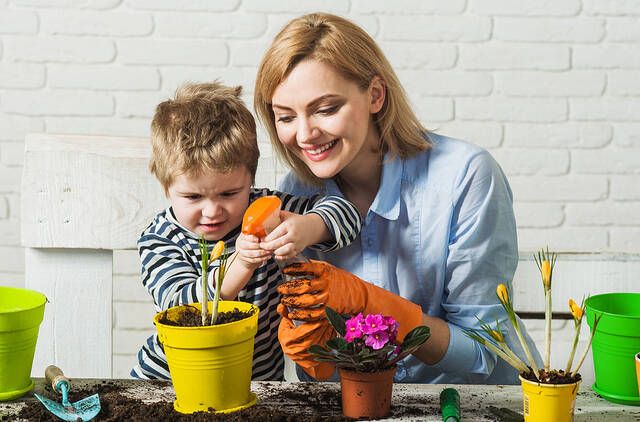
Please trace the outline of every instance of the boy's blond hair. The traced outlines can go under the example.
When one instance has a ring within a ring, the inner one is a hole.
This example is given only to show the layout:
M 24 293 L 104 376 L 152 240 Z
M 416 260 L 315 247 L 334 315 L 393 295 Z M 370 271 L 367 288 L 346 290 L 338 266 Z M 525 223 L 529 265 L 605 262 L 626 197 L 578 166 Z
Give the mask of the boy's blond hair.
M 275 38 L 262 60 L 257 74 L 254 98 L 254 108 L 267 130 L 274 148 L 292 168 L 301 179 L 312 185 L 320 185 L 322 181 L 313 174 L 302 160 L 284 146 L 278 139 L 271 102 L 273 94 L 277 87 L 289 74 L 297 64 L 306 59 L 316 60 L 330 66 L 345 78 L 357 84 L 361 90 L 366 90 L 376 75 L 384 81 L 386 88 L 385 100 L 381 110 L 373 117 L 380 134 L 381 152 L 389 152 L 394 156 L 405 158 L 411 157 L 431 147 L 429 141 L 425 137 L 427 130 L 419 121 L 411 108 L 405 92 L 389 62 L 373 39 L 359 26 L 341 17 L 325 13 L 312 13 L 294 19 L 287 24 Z
M 240 166 L 246 166 L 254 180 L 259 158 L 255 120 L 240 98 L 241 87 L 227 87 L 215 81 L 211 83 L 189 83 L 178 88 L 173 99 L 162 102 L 157 107 L 151 125 L 151 136 L 152 152 L 149 168 L 161 183 L 166 193 L 176 177 L 182 174 L 197 174 L 206 169 L 221 172 L 230 171 Z

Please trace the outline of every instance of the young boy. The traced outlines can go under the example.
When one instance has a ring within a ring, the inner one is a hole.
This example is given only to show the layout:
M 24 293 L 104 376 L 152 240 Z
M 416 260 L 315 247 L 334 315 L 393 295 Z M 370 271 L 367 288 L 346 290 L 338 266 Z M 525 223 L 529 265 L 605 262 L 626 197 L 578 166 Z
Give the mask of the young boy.
M 322 197 L 302 198 L 268 190 L 252 188 L 259 158 L 254 118 L 239 97 L 242 88 L 231 88 L 215 83 L 187 84 L 178 89 L 174 99 L 158 104 L 151 126 L 152 155 L 149 168 L 164 188 L 170 207 L 159 213 L 141 235 L 138 246 L 142 267 L 142 281 L 154 300 L 156 311 L 161 311 L 173 306 L 197 302 L 202 298 L 200 253 L 198 246 L 199 236 L 205 237 L 211 248 L 219 239 L 225 242 L 228 252 L 237 254 L 237 258 L 230 264 L 220 293 L 222 299 L 249 302 L 259 307 L 260 311 L 254 353 L 252 379 L 257 380 L 279 380 L 283 379 L 284 359 L 277 337 L 279 317 L 276 311 L 279 299 L 276 289 L 282 277 L 274 257 L 281 259 L 293 257 L 308 246 L 327 251 L 343 247 L 353 241 L 361 228 L 360 216 L 354 206 L 340 197 Z M 262 246 L 271 245 L 273 250 L 260 249 L 260 239 L 239 232 L 243 216 L 249 204 L 258 197 L 275 194 L 282 200 L 281 224 L 266 238 Z M 144 379 L 171 379 L 162 345 L 154 333 L 138 353 L 138 364 L 130 371 L 133 377 Z M 208 285 L 210 299 L 214 296 L 212 271 Z

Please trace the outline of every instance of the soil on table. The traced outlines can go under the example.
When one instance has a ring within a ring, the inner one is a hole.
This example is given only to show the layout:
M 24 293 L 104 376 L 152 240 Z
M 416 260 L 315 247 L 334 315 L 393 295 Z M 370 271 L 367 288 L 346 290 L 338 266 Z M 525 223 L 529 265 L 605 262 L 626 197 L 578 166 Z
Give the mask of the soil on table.
M 321 383 L 299 383 L 285 390 L 275 387 L 277 383 L 269 384 L 258 398 L 258 403 L 250 408 L 230 414 L 219 414 L 200 412 L 189 415 L 178 413 L 173 408 L 173 402 L 166 401 L 150 403 L 120 393 L 125 390 L 111 381 L 104 381 L 91 389 L 85 388 L 70 392 L 70 401 L 75 402 L 96 393 L 100 395 L 101 411 L 94 420 L 113 422 L 126 420 L 135 422 L 167 420 L 176 421 L 272 421 L 279 422 L 353 421 L 349 418 L 329 415 L 340 412 L 341 406 L 340 391 L 324 388 Z M 438 415 L 437 397 L 404 397 L 402 404 L 392 405 L 390 418 L 401 418 L 418 419 L 426 414 Z M 60 420 L 52 414 L 38 401 L 29 401 L 16 417 L 0 417 L 0 422 L 11 421 L 18 419 L 31 421 L 56 422 Z M 47 386 L 42 395 L 53 400 L 60 401 L 60 396 Z M 300 407 L 314 412 L 302 414 L 296 411 Z M 155 386 L 162 385 L 166 386 L 171 384 L 154 381 Z M 274 399 L 273 395 L 278 395 L 278 400 Z
M 166 310 L 158 321 L 165 325 L 187 327 L 198 327 L 202 326 L 202 317 L 201 312 L 198 308 L 188 305 L 180 312 L 178 320 L 168 319 Z M 253 315 L 254 311 L 241 311 L 237 308 L 230 311 L 220 312 L 214 325 L 217 325 L 229 323 L 245 319 Z M 210 325 L 211 315 L 207 315 L 207 324 Z
M 571 384 L 577 382 L 581 380 L 581 375 L 577 374 L 573 376 L 569 373 L 567 373 L 563 370 L 557 370 L 553 369 L 548 371 L 541 369 L 539 373 L 540 375 L 539 380 L 535 378 L 532 371 L 525 374 L 521 374 L 522 377 L 530 381 L 535 382 L 539 382 L 543 384 L 550 384 L 554 385 L 567 384 Z

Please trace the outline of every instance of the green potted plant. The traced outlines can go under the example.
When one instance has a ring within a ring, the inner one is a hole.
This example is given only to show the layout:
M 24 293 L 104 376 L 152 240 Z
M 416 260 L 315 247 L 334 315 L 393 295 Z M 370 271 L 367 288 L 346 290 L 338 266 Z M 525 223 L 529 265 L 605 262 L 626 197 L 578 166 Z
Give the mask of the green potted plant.
M 581 379 L 579 371 L 589 350 L 595 330 L 601 315 L 596 318 L 589 342 L 577 364 L 573 365 L 584 312 L 584 299 L 579 306 L 573 299 L 569 299 L 569 307 L 574 323 L 574 335 L 571 352 L 564 369 L 551 369 L 550 364 L 550 354 L 552 309 L 551 286 L 557 255 L 547 250 L 538 251 L 534 258 L 540 272 L 545 296 L 545 349 L 543 368 L 538 367 L 523 336 L 514 310 L 510 293 L 504 284 L 499 284 L 496 290 L 496 294 L 518 338 L 526 356 L 526 363 L 515 354 L 506 343 L 498 320 L 493 327 L 480 319 L 480 330 L 466 330 L 465 334 L 486 347 L 515 368 L 519 372 L 523 393 L 524 422 L 569 422 L 573 420 L 575 400 Z
M 207 284 L 209 269 L 213 262 L 218 262 L 215 282 L 216 286 L 213 304 L 209 301 L 206 293 L 204 293 L 201 302 L 173 307 L 156 315 L 154 321 L 158 331 L 158 336 L 164 347 L 176 396 L 174 407 L 180 413 L 208 412 L 227 413 L 243 409 L 256 403 L 256 396 L 250 390 L 254 343 L 254 337 L 257 331 L 258 315 L 259 310 L 251 304 L 237 301 L 220 301 L 219 293 L 223 282 L 229 256 L 225 252 L 224 242 L 220 241 L 215 245 L 210 256 L 208 244 L 201 238 L 199 244 L 202 260 L 202 291 L 208 292 Z
M 342 411 L 345 416 L 355 418 L 379 418 L 387 416 L 390 410 L 393 382 L 397 362 L 417 350 L 430 336 L 430 329 L 425 326 L 418 326 L 409 332 L 401 344 L 397 343 L 397 332 L 399 324 L 392 317 L 377 314 L 342 316 L 328 306 L 325 311 L 328 320 L 339 335 L 328 340 L 325 345 L 313 345 L 308 350 L 318 361 L 334 363 L 339 372 L 342 398 Z

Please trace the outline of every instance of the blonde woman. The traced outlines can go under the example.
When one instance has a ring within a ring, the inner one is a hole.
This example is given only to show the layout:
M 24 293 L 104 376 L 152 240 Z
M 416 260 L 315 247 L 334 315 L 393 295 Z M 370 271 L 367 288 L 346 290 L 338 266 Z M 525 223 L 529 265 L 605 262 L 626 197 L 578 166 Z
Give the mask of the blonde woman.
M 254 106 L 270 136 L 274 149 L 293 168 L 280 187 L 295 194 L 309 195 L 321 192 L 344 197 L 356 205 L 365 222 L 358 240 L 340 251 L 308 254 L 317 260 L 290 270 L 313 278 L 308 286 L 281 285 L 279 338 L 284 352 L 313 378 L 326 379 L 334 372 L 332 366 L 315 362 L 306 349 L 331 335 L 323 316 L 325 304 L 344 314 L 381 313 L 394 316 L 400 323 L 400 337 L 420 323 L 431 327 L 431 338 L 412 356 L 399 364 L 395 381 L 427 383 L 517 383 L 517 373 L 496 356 L 463 334 L 463 328 L 480 328 L 477 317 L 492 324 L 506 319 L 494 292 L 499 283 L 510 285 L 519 259 L 511 190 L 501 169 L 488 152 L 476 146 L 427 131 L 418 121 L 394 72 L 378 46 L 360 27 L 338 16 L 316 13 L 293 19 L 278 34 L 264 56 L 257 75 Z M 508 343 L 517 350 L 514 332 L 504 332 Z M 307 323 L 297 326 L 291 320 L 303 320 Z M 264 241 L 265 250 L 276 246 Z

